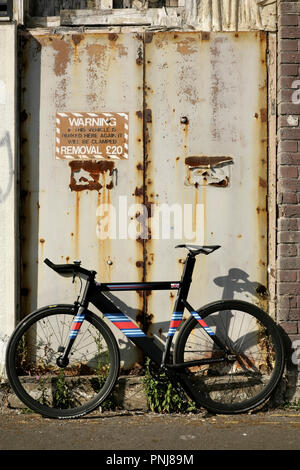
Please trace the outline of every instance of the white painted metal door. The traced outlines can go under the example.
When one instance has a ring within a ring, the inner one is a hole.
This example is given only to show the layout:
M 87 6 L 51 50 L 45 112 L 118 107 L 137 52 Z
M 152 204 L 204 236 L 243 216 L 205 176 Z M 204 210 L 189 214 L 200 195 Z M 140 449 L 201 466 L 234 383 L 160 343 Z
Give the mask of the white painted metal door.
M 186 254 L 186 250 L 173 248 L 180 243 L 194 243 L 223 246 L 218 251 L 208 256 L 198 255 L 190 297 L 191 302 L 195 309 L 208 302 L 220 299 L 241 297 L 256 301 L 262 298 L 257 293 L 264 293 L 267 286 L 267 228 L 266 205 L 267 182 L 267 106 L 266 37 L 264 33 L 193 33 L 166 32 L 147 35 L 145 44 L 146 108 L 151 110 L 152 122 L 147 122 L 146 167 L 147 201 L 157 209 L 164 204 L 171 210 L 170 237 L 165 239 L 153 236 L 146 241 L 146 280 L 180 279 L 183 267 L 181 263 Z M 167 334 L 170 308 L 175 298 L 153 293 L 148 298 L 148 313 L 154 315 L 153 334 Z M 162 211 L 165 224 L 169 214 Z

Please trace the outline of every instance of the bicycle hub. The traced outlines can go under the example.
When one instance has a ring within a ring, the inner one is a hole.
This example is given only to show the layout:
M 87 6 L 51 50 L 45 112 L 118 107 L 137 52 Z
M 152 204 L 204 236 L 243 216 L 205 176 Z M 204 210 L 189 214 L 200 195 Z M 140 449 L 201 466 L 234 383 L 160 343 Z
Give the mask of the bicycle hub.
M 69 359 L 66 357 L 65 359 L 63 356 L 59 356 L 61 357 L 58 357 L 56 362 L 58 366 L 58 367 L 62 368 L 66 367 L 69 363 Z

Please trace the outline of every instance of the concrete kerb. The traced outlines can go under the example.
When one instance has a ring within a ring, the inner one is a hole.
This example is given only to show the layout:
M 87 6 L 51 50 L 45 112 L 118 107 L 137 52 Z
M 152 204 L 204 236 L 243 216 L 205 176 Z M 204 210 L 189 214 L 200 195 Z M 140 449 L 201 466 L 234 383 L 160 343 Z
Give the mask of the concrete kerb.
M 151 411 L 149 406 L 144 383 L 143 384 L 144 376 L 128 375 L 124 375 L 119 377 L 111 395 L 107 399 L 113 403 L 112 410 L 121 410 L 131 412 L 147 412 Z M 5 408 L 18 410 L 22 411 L 28 408 L 25 404 L 20 401 L 13 391 L 8 381 L 7 380 L 0 383 L 0 410 Z M 283 405 L 287 403 L 287 392 L 285 383 L 283 380 L 271 398 L 265 403 L 259 407 L 259 411 L 269 411 L 273 409 L 280 409 Z M 203 412 L 203 408 L 199 407 L 199 412 Z
M 115 406 L 119 409 L 130 411 L 149 411 L 146 393 L 144 388 L 142 376 L 120 376 L 112 392 L 112 398 Z M 0 407 L 4 407 L 23 410 L 27 408 L 18 398 L 13 391 L 8 381 L 5 381 L 0 384 Z

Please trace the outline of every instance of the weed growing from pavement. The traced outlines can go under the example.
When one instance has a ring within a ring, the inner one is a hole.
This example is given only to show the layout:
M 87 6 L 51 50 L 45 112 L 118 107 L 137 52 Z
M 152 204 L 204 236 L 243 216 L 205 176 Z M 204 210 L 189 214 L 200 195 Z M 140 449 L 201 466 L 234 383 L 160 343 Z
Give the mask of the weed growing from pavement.
M 158 371 L 155 375 L 151 369 L 150 362 L 148 359 L 145 366 L 145 374 L 143 381 L 149 407 L 152 412 L 165 413 L 189 413 L 198 411 L 195 403 L 187 399 L 184 401 L 177 391 L 169 381 L 164 373 Z M 159 377 L 156 375 L 159 374 Z

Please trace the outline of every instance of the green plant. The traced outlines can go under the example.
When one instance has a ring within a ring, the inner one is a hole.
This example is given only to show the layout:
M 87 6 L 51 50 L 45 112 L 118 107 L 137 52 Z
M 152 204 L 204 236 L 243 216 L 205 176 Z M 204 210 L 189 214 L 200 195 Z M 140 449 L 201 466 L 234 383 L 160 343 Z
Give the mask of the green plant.
M 63 369 L 60 369 L 58 378 L 56 382 L 56 387 L 54 397 L 54 399 L 56 406 L 62 408 L 60 409 L 69 408 L 71 405 L 71 400 L 68 385 L 67 386 L 66 380 Z
M 151 365 L 149 360 L 147 360 L 145 366 L 145 374 L 143 381 L 148 402 L 151 411 L 161 413 L 179 413 L 196 412 L 197 410 L 195 403 L 188 399 L 182 399 L 178 392 L 169 381 L 165 373 L 161 372 L 154 373 L 151 369 Z M 179 383 L 177 387 L 180 387 Z
M 46 405 L 48 404 L 47 394 L 47 390 L 48 386 L 46 379 L 37 375 L 35 378 L 36 378 L 37 384 L 37 389 L 41 394 L 39 398 L 40 403 Z
M 108 350 L 104 351 L 102 349 L 102 338 L 99 334 L 99 338 L 94 338 L 97 348 L 97 365 L 96 369 L 97 373 L 97 382 L 98 392 L 103 387 L 109 374 L 110 366 Z M 116 409 L 116 403 L 112 392 L 101 404 L 102 411 L 108 411 Z
M 291 410 L 300 411 L 300 399 L 296 400 L 298 401 L 292 402 L 286 402 L 281 405 L 281 408 L 284 410 Z
M 25 407 L 21 409 L 20 413 L 23 414 L 34 414 L 35 412 L 29 408 L 27 407 Z

